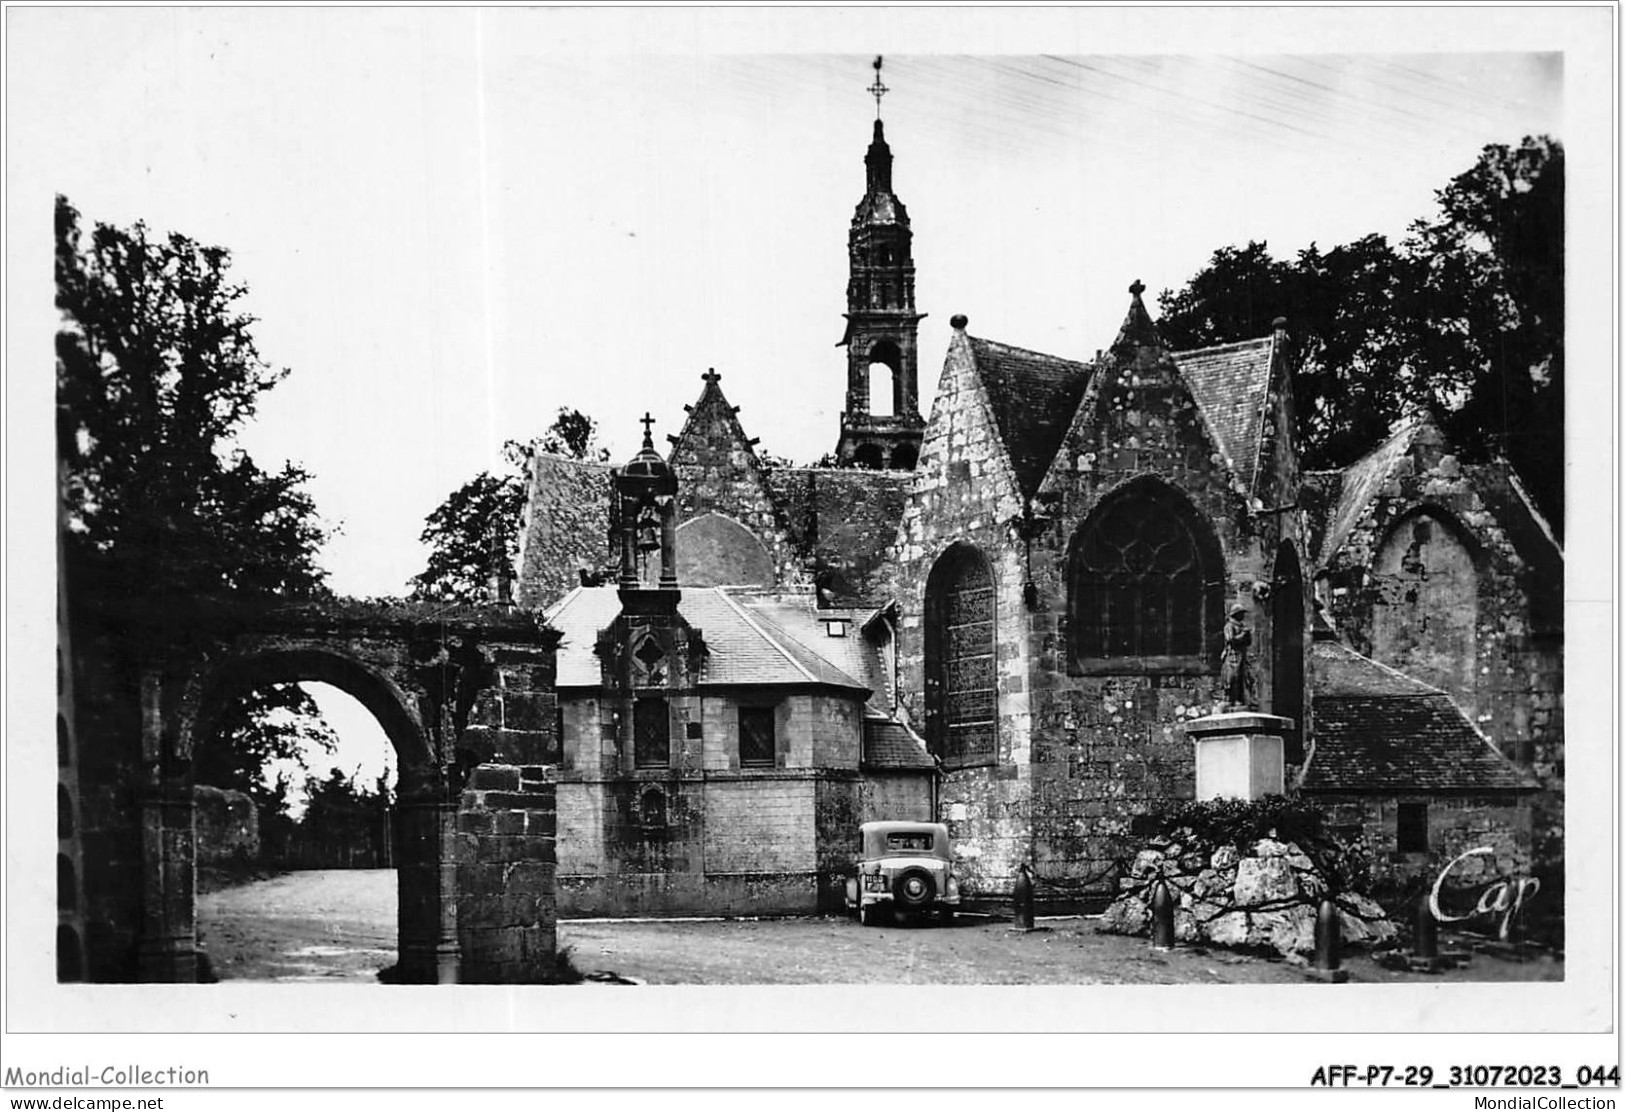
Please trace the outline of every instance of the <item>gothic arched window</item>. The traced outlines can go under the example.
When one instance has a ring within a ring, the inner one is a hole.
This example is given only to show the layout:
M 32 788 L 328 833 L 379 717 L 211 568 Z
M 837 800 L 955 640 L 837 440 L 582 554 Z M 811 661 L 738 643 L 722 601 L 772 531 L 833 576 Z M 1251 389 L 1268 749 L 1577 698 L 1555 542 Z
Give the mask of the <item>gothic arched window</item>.
M 1075 672 L 1165 671 L 1207 670 L 1222 618 L 1222 559 L 1211 533 L 1183 497 L 1163 483 L 1148 480 L 1134 483 L 1110 495 L 1090 514 L 1073 539 L 1069 561 L 1070 635 Z
M 925 605 L 926 728 L 932 752 L 949 768 L 994 764 L 997 759 L 997 690 L 994 587 L 991 571 L 983 554 L 971 544 L 955 543 L 938 559 L 927 580 Z

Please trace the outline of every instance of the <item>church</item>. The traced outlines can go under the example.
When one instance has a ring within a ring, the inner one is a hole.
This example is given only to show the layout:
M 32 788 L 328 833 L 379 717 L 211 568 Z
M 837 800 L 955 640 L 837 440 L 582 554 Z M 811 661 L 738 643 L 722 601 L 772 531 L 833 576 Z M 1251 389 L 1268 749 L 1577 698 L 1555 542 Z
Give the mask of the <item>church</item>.
M 1116 339 L 1087 363 L 977 336 L 967 315 L 955 315 L 929 418 L 921 414 L 912 226 L 893 184 L 893 153 L 877 117 L 847 241 L 846 396 L 831 468 L 765 464 L 712 370 L 662 454 L 646 419 L 642 449 L 621 467 L 537 454 L 529 472 L 517 599 L 559 631 L 558 907 L 561 915 L 810 913 L 838 909 L 860 822 L 885 818 L 947 822 L 968 898 L 1004 899 L 1023 863 L 1033 868 L 1040 901 L 1053 907 L 1096 907 L 1113 896 L 1122 867 L 1170 809 L 1197 796 L 1192 738 L 1217 711 L 1246 708 L 1279 740 L 1281 787 L 1324 804 L 1341 834 L 1366 837 L 1389 880 L 1413 883 L 1470 847 L 1489 845 L 1460 879 L 1562 874 L 1562 549 L 1506 463 L 1463 463 L 1425 413 L 1398 415 L 1388 439 L 1343 471 L 1303 472 L 1295 443 L 1291 322 L 1249 340 L 1189 352 L 1168 349 L 1133 280 Z M 1226 619 L 1251 635 L 1242 700 L 1225 688 Z

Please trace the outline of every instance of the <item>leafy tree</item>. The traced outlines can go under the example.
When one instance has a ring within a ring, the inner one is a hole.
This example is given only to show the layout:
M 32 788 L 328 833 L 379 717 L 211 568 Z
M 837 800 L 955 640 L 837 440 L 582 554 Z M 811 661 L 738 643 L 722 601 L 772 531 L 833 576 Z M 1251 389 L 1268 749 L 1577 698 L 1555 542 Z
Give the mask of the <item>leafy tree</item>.
M 492 577 L 501 569 L 510 573 L 518 557 L 520 523 L 526 499 L 525 477 L 531 457 L 538 451 L 606 463 L 610 453 L 598 445 L 596 421 L 576 410 L 561 406 L 554 421 L 541 439 L 527 444 L 511 440 L 503 444 L 503 468 L 497 472 L 483 471 L 451 493 L 427 518 L 420 540 L 431 549 L 424 571 L 411 580 L 412 598 L 435 598 L 468 603 L 488 599 Z
M 1375 234 L 1325 252 L 1313 245 L 1288 261 L 1271 258 L 1264 243 L 1222 248 L 1182 289 L 1161 294 L 1159 330 L 1174 348 L 1198 347 L 1264 335 L 1277 315 L 1287 317 L 1299 361 L 1297 434 L 1307 468 L 1344 467 L 1374 446 L 1408 404 L 1425 404 L 1437 415 L 1455 444 L 1470 460 L 1506 455 L 1549 520 L 1560 530 L 1563 508 L 1563 150 L 1549 138 L 1528 138 L 1517 148 L 1486 146 L 1476 164 L 1437 193 L 1439 215 L 1415 222 L 1398 248 Z
M 253 689 L 241 696 L 222 718 L 223 727 L 215 738 L 208 739 L 196 750 L 195 773 L 198 782 L 243 792 L 256 802 L 263 824 L 269 816 L 287 813 L 291 784 L 283 773 L 274 785 L 265 783 L 265 771 L 276 761 L 293 761 L 308 772 L 308 755 L 317 751 L 330 754 L 336 750 L 338 738 L 309 694 L 295 684 L 280 684 Z
M 1488 145 L 1474 165 L 1437 193 L 1440 216 L 1413 224 L 1410 248 L 1427 272 L 1413 289 L 1429 325 L 1428 364 L 1455 368 L 1460 380 L 1461 403 L 1442 414 L 1446 430 L 1463 450 L 1478 456 L 1505 453 L 1554 527 L 1561 530 L 1564 486 L 1565 166 L 1562 145 L 1547 137 L 1525 138 L 1519 146 Z
M 57 426 L 59 451 L 66 473 L 69 575 L 92 576 L 109 590 L 134 595 L 310 591 L 324 579 L 315 554 L 325 538 L 299 466 L 264 472 L 232 439 L 253 415 L 259 398 L 287 374 L 264 363 L 249 332 L 254 319 L 239 308 L 247 288 L 230 280 L 230 253 L 174 233 L 160 240 L 139 223 L 125 230 L 98 223 L 84 245 L 78 212 L 60 196 L 56 203 L 56 303 L 64 318 L 56 342 L 58 385 Z
M 161 614 L 171 599 L 223 593 L 307 592 L 319 589 L 324 576 L 315 559 L 324 535 L 298 466 L 267 473 L 233 443 L 261 397 L 287 374 L 262 361 L 249 331 L 254 319 L 239 308 L 247 289 L 229 277 L 230 253 L 175 234 L 158 239 L 140 222 L 127 229 L 97 223 L 85 243 L 78 212 L 60 195 L 55 201 L 56 303 L 63 320 L 57 336 L 57 434 L 67 521 L 64 574 L 77 592 L 153 603 Z M 288 684 L 255 692 L 222 720 L 221 735 L 198 746 L 201 780 L 243 790 L 267 808 L 279 797 L 262 782 L 267 761 L 298 754 L 307 742 L 330 747 L 332 738 L 305 692 Z
M 539 445 L 541 451 L 581 460 L 592 458 L 600 462 L 609 462 L 610 452 L 598 444 L 597 436 L 598 430 L 596 421 L 580 411 L 561 406 L 554 421 L 542 438 Z M 515 442 L 510 442 L 504 449 L 514 446 Z

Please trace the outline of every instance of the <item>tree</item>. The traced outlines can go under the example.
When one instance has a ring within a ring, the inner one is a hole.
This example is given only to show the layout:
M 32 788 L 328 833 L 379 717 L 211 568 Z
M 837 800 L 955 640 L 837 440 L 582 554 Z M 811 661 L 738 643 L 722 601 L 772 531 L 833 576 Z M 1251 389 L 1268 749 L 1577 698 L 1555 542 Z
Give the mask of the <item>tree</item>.
M 63 320 L 57 336 L 57 436 L 67 523 L 64 569 L 75 599 L 98 594 L 128 602 L 150 602 L 153 613 L 168 614 L 170 601 L 212 595 L 315 591 L 324 577 L 315 555 L 325 536 L 298 466 L 266 473 L 232 442 L 263 396 L 288 374 L 263 362 L 251 337 L 252 318 L 239 308 L 247 289 L 229 278 L 230 253 L 181 236 L 152 237 L 141 222 L 126 230 L 99 223 L 83 245 L 79 213 L 60 195 L 55 201 L 56 303 Z M 223 718 L 220 733 L 197 747 L 202 781 L 245 791 L 265 806 L 277 797 L 262 781 L 268 760 L 298 755 L 308 741 L 330 746 L 332 736 L 303 690 L 284 684 L 254 693 Z
M 232 440 L 253 415 L 259 398 L 287 374 L 262 361 L 249 331 L 254 319 L 239 309 L 247 288 L 229 279 L 230 252 L 175 234 L 157 240 L 140 222 L 125 230 L 98 223 L 83 247 L 78 213 L 63 197 L 56 198 L 56 303 L 64 318 L 56 340 L 58 383 L 57 434 L 66 477 L 69 575 L 94 578 L 109 590 L 134 595 L 311 591 L 324 579 L 315 554 L 326 536 L 303 484 L 308 474 L 291 463 L 274 473 L 263 471 Z
M 1565 168 L 1563 146 L 1548 137 L 1526 137 L 1518 147 L 1486 146 L 1475 164 L 1437 193 L 1440 216 L 1414 224 L 1407 245 L 1426 271 L 1414 292 L 1431 327 L 1427 333 L 1429 364 L 1454 368 L 1460 381 L 1459 403 L 1442 414 L 1446 430 L 1464 452 L 1477 458 L 1503 454 L 1514 466 L 1537 504 L 1561 536 L 1564 487 Z
M 1298 439 L 1306 468 L 1344 467 L 1373 447 L 1408 404 L 1428 405 L 1466 458 L 1481 460 L 1506 455 L 1555 529 L 1560 529 L 1563 511 L 1563 150 L 1550 138 L 1526 138 L 1518 148 L 1486 146 L 1475 165 L 1437 192 L 1439 215 L 1415 222 L 1397 249 L 1375 234 L 1323 253 L 1314 244 L 1292 260 L 1273 260 L 1262 242 L 1221 249 L 1181 290 L 1162 293 L 1159 330 L 1176 350 L 1263 336 L 1276 316 L 1286 316 L 1297 356 Z
M 492 580 L 500 570 L 510 574 L 518 557 L 521 519 L 526 499 L 525 478 L 531 458 L 538 450 L 574 459 L 607 462 L 609 451 L 597 445 L 597 422 L 579 411 L 563 406 L 541 440 L 527 443 L 509 440 L 502 449 L 504 467 L 497 472 L 483 471 L 451 493 L 427 518 L 420 540 L 431 549 L 424 571 L 411 580 L 411 597 L 472 603 L 488 599 Z
M 330 754 L 336 751 L 338 738 L 309 694 L 297 685 L 281 684 L 255 688 L 238 698 L 222 717 L 222 730 L 197 748 L 194 765 L 197 782 L 243 792 L 256 802 L 263 823 L 269 816 L 286 813 L 291 785 L 284 774 L 273 784 L 266 784 L 266 770 L 276 761 L 293 761 L 308 773 L 308 755 L 317 751 Z

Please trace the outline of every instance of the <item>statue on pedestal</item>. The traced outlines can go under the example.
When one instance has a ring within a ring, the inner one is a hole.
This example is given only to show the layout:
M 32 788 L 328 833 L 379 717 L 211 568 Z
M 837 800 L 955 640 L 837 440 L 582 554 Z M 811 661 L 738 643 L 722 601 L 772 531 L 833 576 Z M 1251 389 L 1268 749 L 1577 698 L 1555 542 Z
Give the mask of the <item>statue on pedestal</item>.
M 1252 634 L 1243 621 L 1247 612 L 1245 607 L 1238 605 L 1231 609 L 1230 615 L 1223 628 L 1223 651 L 1221 661 L 1220 682 L 1227 708 L 1234 710 L 1256 710 L 1255 686 L 1249 657 Z

